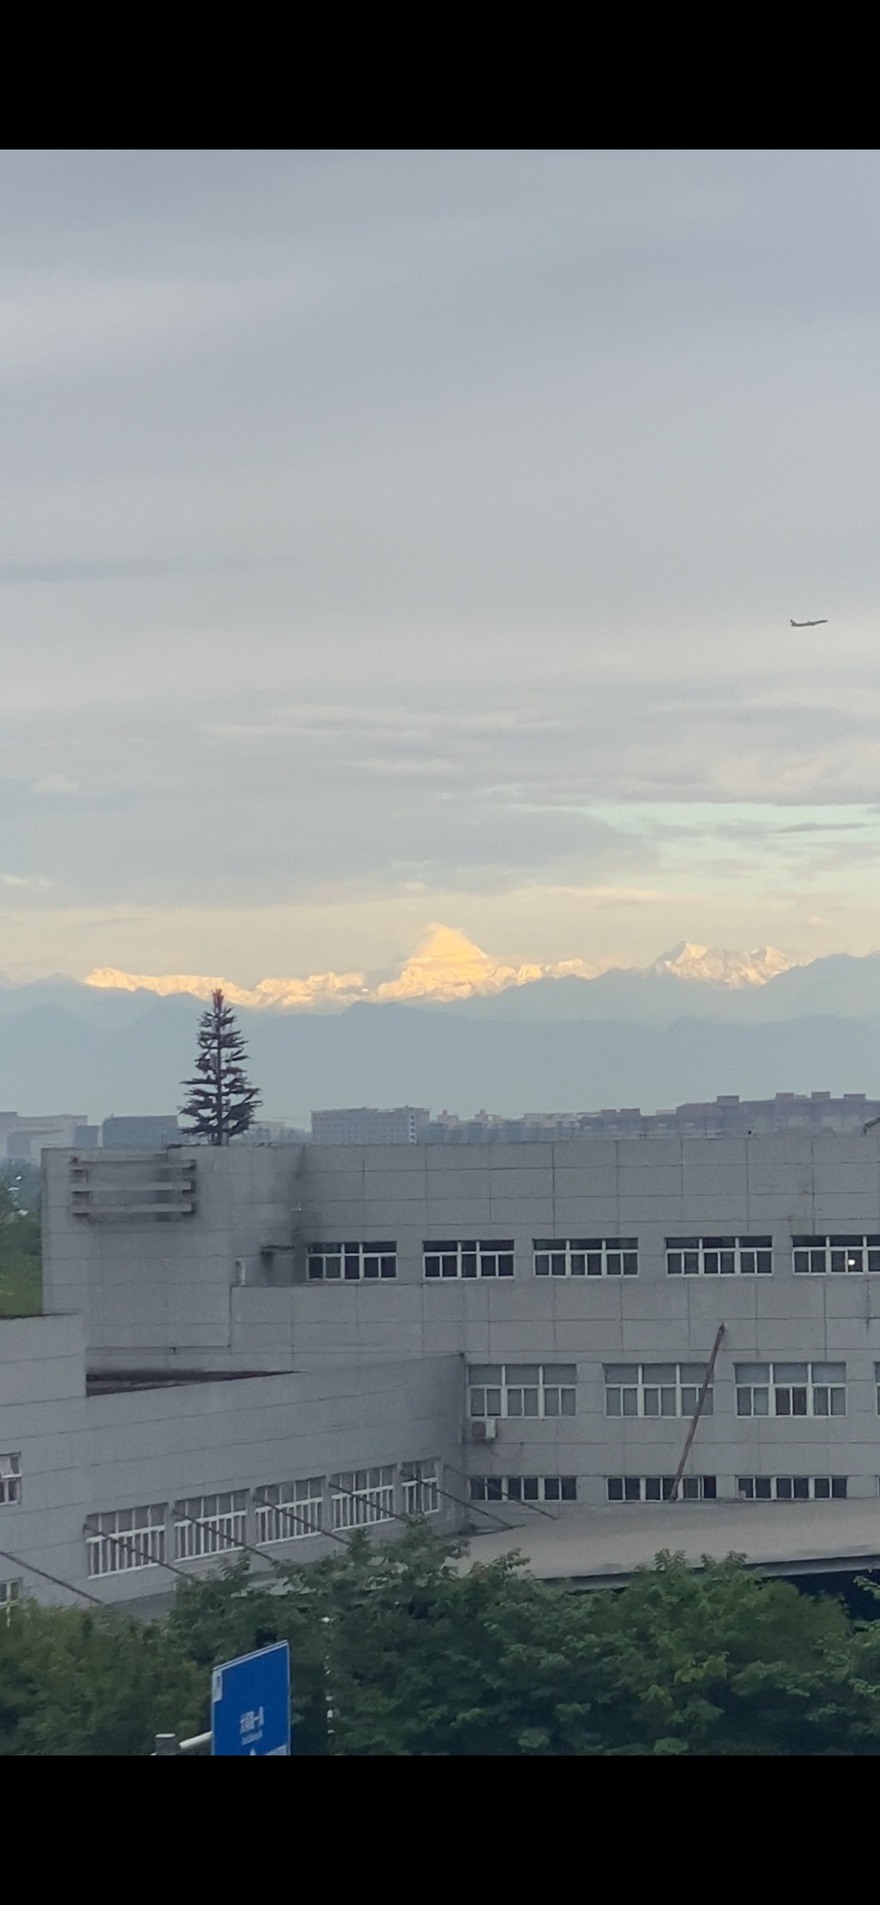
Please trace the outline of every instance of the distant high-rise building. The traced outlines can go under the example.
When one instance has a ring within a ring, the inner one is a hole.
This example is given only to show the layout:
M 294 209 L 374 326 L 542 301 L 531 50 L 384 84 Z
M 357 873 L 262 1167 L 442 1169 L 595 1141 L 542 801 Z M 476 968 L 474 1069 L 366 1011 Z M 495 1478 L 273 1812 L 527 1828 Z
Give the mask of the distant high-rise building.
M 81 1112 L 76 1114 L 55 1114 L 21 1117 L 16 1114 L 3 1114 L 4 1129 L 0 1133 L 0 1149 L 10 1159 L 20 1162 L 39 1164 L 41 1153 L 44 1149 L 55 1147 L 69 1148 L 80 1142 L 77 1134 L 86 1124 L 85 1114 Z
M 104 1120 L 102 1131 L 103 1148 L 110 1150 L 156 1150 L 180 1141 L 181 1135 L 176 1113 L 162 1116 L 112 1116 Z
M 310 1115 L 313 1142 L 327 1144 L 397 1144 L 418 1142 L 431 1120 L 427 1109 L 404 1106 L 386 1110 L 367 1108 L 315 1111 Z

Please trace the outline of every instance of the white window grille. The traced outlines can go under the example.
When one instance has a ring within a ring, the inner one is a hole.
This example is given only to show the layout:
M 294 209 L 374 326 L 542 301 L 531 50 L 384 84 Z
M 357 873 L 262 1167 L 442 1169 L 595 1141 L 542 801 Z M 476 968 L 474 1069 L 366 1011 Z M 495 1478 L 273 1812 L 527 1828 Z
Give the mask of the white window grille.
M 880 1272 L 880 1235 L 856 1234 L 831 1234 L 827 1235 L 797 1235 L 792 1238 L 794 1270 L 796 1274 L 839 1274 L 871 1272 Z
M 8 1624 L 14 1610 L 20 1605 L 23 1598 L 23 1585 L 21 1579 L 9 1579 L 0 1582 L 0 1620 L 4 1620 Z
M 472 1476 L 469 1481 L 470 1499 L 475 1502 L 523 1502 L 527 1503 L 577 1501 L 577 1478 L 573 1476 L 527 1476 Z
M 772 1273 L 772 1236 L 710 1236 L 706 1237 L 667 1237 L 666 1242 L 666 1270 L 669 1275 L 768 1275 Z
M 402 1463 L 400 1474 L 402 1497 L 402 1510 L 405 1515 L 426 1515 L 436 1513 L 440 1506 L 439 1491 L 438 1464 L 436 1460 Z
M 469 1413 L 472 1418 L 513 1417 L 546 1417 L 573 1416 L 576 1411 L 577 1365 L 561 1364 L 510 1364 L 506 1365 L 472 1365 L 468 1371 L 469 1393 Z
M 21 1457 L 19 1453 L 0 1454 L 0 1505 L 10 1505 L 20 1503 L 22 1496 Z
M 560 1240 L 533 1240 L 534 1270 L 537 1276 L 635 1276 L 638 1272 L 638 1238 L 589 1238 Z
M 606 1491 L 608 1503 L 655 1502 L 671 1500 L 674 1486 L 674 1475 L 662 1476 L 618 1476 L 606 1478 Z M 685 1476 L 680 1481 L 677 1499 L 685 1501 L 715 1500 L 717 1496 L 716 1476 Z
M 267 1485 L 259 1490 L 259 1498 L 256 1503 L 256 1539 L 259 1546 L 306 1537 L 320 1533 L 322 1528 L 324 1483 L 322 1478 L 310 1478 L 305 1480 Z
M 241 1490 L 188 1499 L 175 1504 L 175 1555 L 177 1559 L 192 1559 L 232 1552 L 244 1544 L 246 1529 L 247 1491 Z
M 748 1501 L 775 1500 L 801 1501 L 816 1500 L 847 1499 L 848 1478 L 844 1476 L 739 1476 L 737 1480 L 737 1493 L 740 1499 Z
M 330 1281 L 389 1280 L 397 1277 L 397 1246 L 395 1241 L 376 1242 L 312 1243 L 307 1249 L 307 1280 Z
M 426 1279 L 482 1278 L 487 1277 L 514 1277 L 514 1240 L 507 1239 L 490 1241 L 424 1241 L 423 1246 L 423 1270 Z
M 686 1363 L 650 1363 L 626 1365 L 605 1365 L 605 1414 L 612 1416 L 634 1417 L 691 1416 L 695 1413 L 707 1365 Z M 704 1413 L 711 1416 L 714 1407 L 713 1388 L 710 1383 L 704 1402 Z
M 165 1560 L 167 1507 L 164 1503 L 110 1512 L 92 1515 L 86 1525 L 86 1541 L 88 1572 L 90 1577 L 110 1575 L 162 1564 Z
M 332 1528 L 338 1532 L 394 1519 L 394 1466 L 383 1466 L 342 1473 L 331 1479 Z
M 846 1414 L 846 1363 L 769 1362 L 735 1365 L 736 1411 L 739 1416 L 780 1416 L 784 1417 L 841 1416 Z

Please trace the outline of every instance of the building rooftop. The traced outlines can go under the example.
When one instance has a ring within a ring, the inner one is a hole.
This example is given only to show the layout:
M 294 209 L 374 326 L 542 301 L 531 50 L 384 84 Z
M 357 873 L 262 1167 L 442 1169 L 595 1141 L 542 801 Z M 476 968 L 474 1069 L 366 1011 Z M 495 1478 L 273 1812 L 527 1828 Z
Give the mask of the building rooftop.
M 765 1574 L 783 1576 L 880 1571 L 880 1500 L 865 1499 L 847 1502 L 691 1503 L 621 1506 L 595 1510 L 567 1509 L 556 1514 L 545 1511 L 521 1527 L 475 1534 L 458 1566 L 464 1571 L 518 1551 L 533 1576 L 586 1588 L 624 1584 L 638 1568 L 650 1566 L 658 1552 L 682 1553 L 691 1565 L 698 1568 L 706 1556 L 719 1560 L 733 1553 L 744 1557 L 747 1566 Z

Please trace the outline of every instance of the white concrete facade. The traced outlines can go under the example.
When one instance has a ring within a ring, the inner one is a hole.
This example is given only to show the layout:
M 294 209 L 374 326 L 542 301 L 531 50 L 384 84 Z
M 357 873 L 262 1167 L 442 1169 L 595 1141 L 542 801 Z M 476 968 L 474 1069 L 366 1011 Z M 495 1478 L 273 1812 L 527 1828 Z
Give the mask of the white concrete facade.
M 0 1325 L 0 1450 L 22 1450 L 22 1502 L 0 1507 L 0 1546 L 13 1551 L 12 1526 L 25 1531 L 30 1556 L 71 1582 L 86 1581 L 83 1524 L 94 1514 L 165 1503 L 171 1543 L 174 1500 L 247 1488 L 250 1541 L 261 1487 L 321 1476 L 329 1494 L 334 1473 L 392 1465 L 399 1513 L 404 1462 L 442 1462 L 446 1520 L 517 1524 L 536 1515 L 606 1509 L 614 1487 L 651 1498 L 679 1466 L 700 1377 L 723 1323 L 710 1406 L 698 1427 L 685 1479 L 694 1492 L 735 1503 L 745 1482 L 762 1493 L 877 1499 L 880 1473 L 880 1133 L 852 1136 L 796 1134 L 745 1139 L 683 1138 L 447 1147 L 248 1146 L 121 1155 L 49 1152 L 44 1158 L 44 1318 Z M 146 1371 L 166 1386 L 84 1395 L 83 1366 L 107 1385 Z M 34 1421 L 53 1423 L 44 1450 L 30 1449 L 48 1492 L 33 1494 L 24 1464 Z M 536 1244 L 593 1244 L 552 1260 L 568 1274 L 540 1274 Z M 100 1584 L 99 1593 L 145 1593 L 143 1574 Z M 439 1257 L 463 1275 L 425 1275 Z M 310 1536 L 287 1551 L 323 1551 Z M 52 1466 L 63 1440 L 70 1461 Z

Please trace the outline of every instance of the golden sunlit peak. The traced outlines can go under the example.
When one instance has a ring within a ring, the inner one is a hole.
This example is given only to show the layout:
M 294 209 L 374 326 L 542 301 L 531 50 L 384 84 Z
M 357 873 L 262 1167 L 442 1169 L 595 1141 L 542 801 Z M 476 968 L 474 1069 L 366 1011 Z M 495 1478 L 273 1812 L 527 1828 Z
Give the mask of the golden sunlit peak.
M 133 974 L 107 968 L 95 969 L 84 982 L 91 987 L 129 991 L 145 990 L 161 996 L 188 994 L 207 1001 L 218 987 L 232 1006 L 281 1010 L 340 1009 L 359 1000 L 385 1003 L 423 1000 L 441 1003 L 498 993 L 543 979 L 596 978 L 605 968 L 576 958 L 547 964 L 515 964 L 493 958 L 459 929 L 437 923 L 431 926 L 419 950 L 406 960 L 397 976 L 370 988 L 363 972 L 323 973 L 304 977 L 266 978 L 249 989 L 215 976 L 184 974 L 157 975 Z M 742 954 L 683 941 L 643 971 L 646 976 L 661 975 L 734 989 L 763 984 L 793 964 L 782 952 L 766 947 Z
M 542 978 L 572 974 L 583 977 L 593 977 L 598 969 L 577 960 L 558 965 L 508 965 L 494 960 L 463 933 L 453 928 L 436 924 L 431 929 L 421 949 L 406 962 L 398 978 L 380 985 L 374 995 L 378 1000 L 387 1001 L 429 997 L 441 1001 L 494 992 Z

